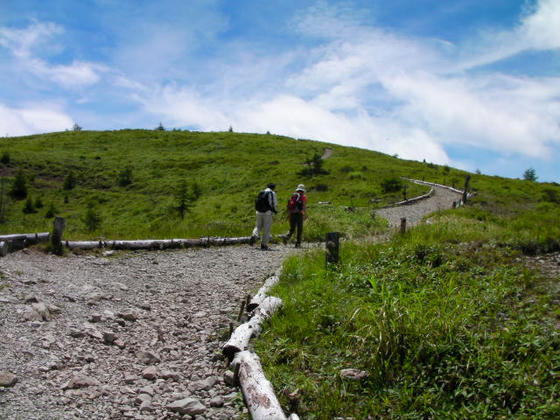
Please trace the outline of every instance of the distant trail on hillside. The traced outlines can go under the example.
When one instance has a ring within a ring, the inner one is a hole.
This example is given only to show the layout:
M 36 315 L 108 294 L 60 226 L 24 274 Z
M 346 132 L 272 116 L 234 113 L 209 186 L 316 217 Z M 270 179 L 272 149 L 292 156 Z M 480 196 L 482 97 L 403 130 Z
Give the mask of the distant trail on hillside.
M 452 208 L 454 202 L 461 200 L 461 194 L 439 186 L 433 186 L 434 192 L 430 198 L 411 204 L 377 210 L 376 214 L 388 220 L 390 225 L 394 227 L 399 227 L 401 218 L 407 218 L 407 226 L 412 226 L 417 225 L 421 221 L 423 217 L 433 212 Z
M 333 150 L 329 148 L 325 148 L 323 154 L 320 158 L 324 160 L 327 159 L 332 156 L 333 152 Z

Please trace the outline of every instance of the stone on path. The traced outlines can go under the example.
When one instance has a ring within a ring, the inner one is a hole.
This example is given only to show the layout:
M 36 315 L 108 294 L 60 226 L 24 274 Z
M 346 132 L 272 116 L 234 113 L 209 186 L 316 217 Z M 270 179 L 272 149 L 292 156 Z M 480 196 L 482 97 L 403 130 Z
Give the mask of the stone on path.
M 185 398 L 180 400 L 172 402 L 165 407 L 169 410 L 180 414 L 193 416 L 195 415 L 204 413 L 206 411 L 206 407 L 197 400 L 193 398 Z
M 17 377 L 13 374 L 9 372 L 5 371 L 0 371 L 0 387 L 11 387 L 15 385 L 17 381 Z

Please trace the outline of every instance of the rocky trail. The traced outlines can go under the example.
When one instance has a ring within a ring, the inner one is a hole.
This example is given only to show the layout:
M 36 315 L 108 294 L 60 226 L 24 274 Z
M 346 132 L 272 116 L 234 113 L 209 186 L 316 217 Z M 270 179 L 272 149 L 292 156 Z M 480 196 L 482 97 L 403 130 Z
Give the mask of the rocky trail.
M 58 258 L 33 248 L 10 254 L 0 260 L 0 419 L 176 419 L 180 418 L 227 419 L 244 417 L 243 403 L 237 390 L 224 382 L 225 364 L 221 357 L 221 346 L 229 335 L 229 323 L 236 318 L 242 300 L 248 293 L 254 293 L 294 249 L 280 246 L 269 252 L 245 245 L 228 247 L 165 251 L 72 254 Z
M 407 226 L 412 226 L 417 225 L 421 221 L 423 217 L 433 212 L 452 208 L 453 203 L 461 199 L 461 194 L 457 193 L 445 188 L 433 186 L 434 192 L 432 196 L 426 199 L 416 202 L 412 204 L 380 209 L 376 213 L 380 216 L 387 219 L 390 225 L 395 227 L 400 226 L 400 222 L 401 218 L 407 218 Z
M 0 419 L 136 419 L 140 420 L 189 418 L 206 419 L 244 418 L 246 412 L 237 389 L 223 381 L 227 366 L 221 356 L 221 346 L 229 336 L 229 323 L 236 318 L 242 300 L 247 294 L 254 293 L 294 249 L 279 245 L 269 252 L 262 252 L 257 247 L 241 246 L 160 251 L 68 253 L 66 257 L 57 257 L 32 248 L 10 254 L 0 260 Z M 434 196 L 414 204 L 378 210 L 378 214 L 388 219 L 392 226 L 399 226 L 401 217 L 406 217 L 409 226 L 417 224 L 425 214 L 450 207 L 461 195 L 435 186 Z

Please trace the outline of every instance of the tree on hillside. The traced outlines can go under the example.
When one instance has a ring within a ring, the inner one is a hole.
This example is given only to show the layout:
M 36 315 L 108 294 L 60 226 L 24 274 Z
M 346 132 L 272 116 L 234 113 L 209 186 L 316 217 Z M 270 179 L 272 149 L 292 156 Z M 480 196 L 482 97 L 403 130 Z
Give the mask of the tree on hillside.
M 76 179 L 72 171 L 69 171 L 64 181 L 63 185 L 63 189 L 65 190 L 69 190 L 73 189 L 76 185 Z
M 185 214 L 189 212 L 192 206 L 192 202 L 196 200 L 195 199 L 192 194 L 189 194 L 187 184 L 184 180 L 179 185 L 177 189 L 176 196 L 177 204 L 176 209 L 179 213 L 182 220 L 183 218 L 184 220 Z
M 10 191 L 10 195 L 16 199 L 23 199 L 27 197 L 27 188 L 25 176 L 23 170 L 19 169 L 16 174 L 12 184 L 12 187 Z
M 74 123 L 73 127 L 73 131 L 82 131 L 82 127 L 80 126 L 76 123 Z
M 531 167 L 526 170 L 525 171 L 523 175 L 523 179 L 526 180 L 535 182 L 538 178 L 536 174 L 536 173 L 535 169 Z
M 312 158 L 306 160 L 305 164 L 308 166 L 298 173 L 303 176 L 314 176 L 322 174 L 329 174 L 323 167 L 323 160 L 319 154 L 315 153 Z

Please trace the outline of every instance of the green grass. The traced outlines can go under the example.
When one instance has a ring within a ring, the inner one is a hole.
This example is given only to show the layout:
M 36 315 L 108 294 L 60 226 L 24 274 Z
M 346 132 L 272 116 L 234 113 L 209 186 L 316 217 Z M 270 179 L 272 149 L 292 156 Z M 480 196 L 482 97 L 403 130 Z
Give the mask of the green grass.
M 527 270 L 517 259 L 525 249 L 524 238 L 552 227 L 543 217 L 549 213 L 550 222 L 560 220 L 560 210 L 543 208 L 525 213 L 514 221 L 488 213 L 482 222 L 480 209 L 467 209 L 455 213 L 445 212 L 434 217 L 439 223 L 421 226 L 384 244 L 368 245 L 345 242 L 341 249 L 341 264 L 338 270 L 325 269 L 324 252 L 319 251 L 287 261 L 280 285 L 270 293 L 285 299 L 284 311 L 270 322 L 269 328 L 259 339 L 256 350 L 286 410 L 295 410 L 304 418 L 331 418 L 339 416 L 385 418 L 557 418 L 560 413 L 560 351 L 560 342 L 557 279 L 553 282 Z M 360 382 L 341 379 L 339 373 L 344 367 L 368 371 L 370 377 Z M 558 241 L 558 230 L 551 230 L 548 237 Z M 287 395 L 297 390 L 297 397 L 290 400 Z M 547 239 L 536 243 L 542 245 L 549 243 Z
M 248 235 L 254 222 L 254 197 L 269 182 L 275 182 L 282 208 L 297 184 L 304 182 L 308 188 L 310 222 L 306 233 L 312 238 L 322 237 L 326 231 L 341 227 L 349 231 L 364 231 L 348 225 L 369 225 L 375 232 L 383 224 L 362 222 L 372 208 L 401 199 L 400 193 L 382 194 L 380 184 L 383 178 L 418 173 L 438 173 L 437 167 L 430 169 L 420 163 L 402 161 L 379 153 L 318 142 L 268 135 L 174 131 L 123 130 L 104 132 L 69 132 L 3 139 L 0 143 L 0 155 L 9 155 L 9 162 L 0 163 L 0 174 L 5 181 L 5 191 L 9 190 L 17 171 L 22 170 L 27 180 L 28 196 L 43 203 L 43 207 L 31 214 L 23 214 L 24 200 L 9 200 L 6 207 L 5 221 L 0 226 L 4 233 L 51 230 L 53 220 L 45 215 L 52 205 L 57 215 L 67 218 L 66 236 L 71 239 L 97 238 L 195 237 L 205 235 Z M 177 209 L 177 192 L 183 181 L 191 191 L 196 183 L 202 195 L 196 200 L 192 200 L 190 212 L 182 220 Z M 322 154 L 325 148 L 333 148 L 333 156 L 324 162 L 324 169 L 329 173 L 311 177 L 298 175 L 306 167 L 305 162 L 315 154 Z M 92 206 L 101 218 L 101 225 L 93 231 L 88 230 L 84 221 L 87 209 Z M 408 197 L 427 192 L 427 187 L 408 184 Z M 132 182 L 126 186 L 119 183 L 121 172 L 129 170 Z M 360 211 L 340 218 L 342 207 L 360 207 Z M 77 184 L 73 189 L 64 189 L 65 181 L 71 172 Z M 274 225 L 273 234 L 288 230 L 288 224 L 282 221 Z M 321 201 L 333 203 L 331 207 L 318 205 Z
M 105 131 L 88 131 L 55 133 L 15 138 L 5 138 L 0 141 L 0 175 L 4 181 L 5 191 L 9 190 L 17 171 L 22 170 L 27 180 L 28 196 L 35 202 L 38 198 L 44 206 L 35 213 L 26 214 L 22 211 L 26 201 L 11 199 L 4 193 L 5 220 L 0 226 L 2 233 L 14 233 L 52 230 L 52 218 L 46 217 L 50 208 L 54 206 L 55 214 L 67 218 L 66 239 L 110 238 L 156 238 L 248 235 L 254 223 L 253 203 L 257 192 L 269 182 L 275 182 L 282 208 L 296 185 L 303 182 L 308 188 L 310 219 L 305 231 L 307 239 L 323 238 L 327 231 L 339 230 L 349 237 L 374 234 L 384 228 L 382 223 L 367 219 L 374 208 L 403 199 L 402 192 L 382 193 L 382 185 L 385 180 L 403 176 L 462 187 L 466 173 L 449 167 L 403 160 L 372 151 L 280 136 L 223 132 L 209 133 L 180 131 L 138 130 Z M 508 200 L 522 201 L 533 207 L 540 202 L 556 205 L 560 198 L 560 188 L 554 184 L 540 184 L 473 174 L 471 184 L 482 206 L 493 206 L 508 213 Z M 182 220 L 177 209 L 179 188 L 184 181 L 191 192 L 196 183 L 201 197 L 191 201 L 190 210 Z M 304 163 L 316 154 L 322 155 L 327 147 L 333 150 L 332 156 L 323 162 L 323 168 L 329 173 L 313 176 L 303 176 L 298 174 L 308 166 Z M 102 222 L 92 230 L 87 228 L 85 217 L 90 206 Z M 429 187 L 406 183 L 408 198 L 426 193 Z M 272 233 L 285 233 L 289 225 L 278 217 Z M 75 188 L 63 189 L 70 172 L 75 179 Z M 129 171 L 132 183 L 124 185 L 120 181 L 125 171 Z M 318 202 L 332 202 L 330 207 Z

